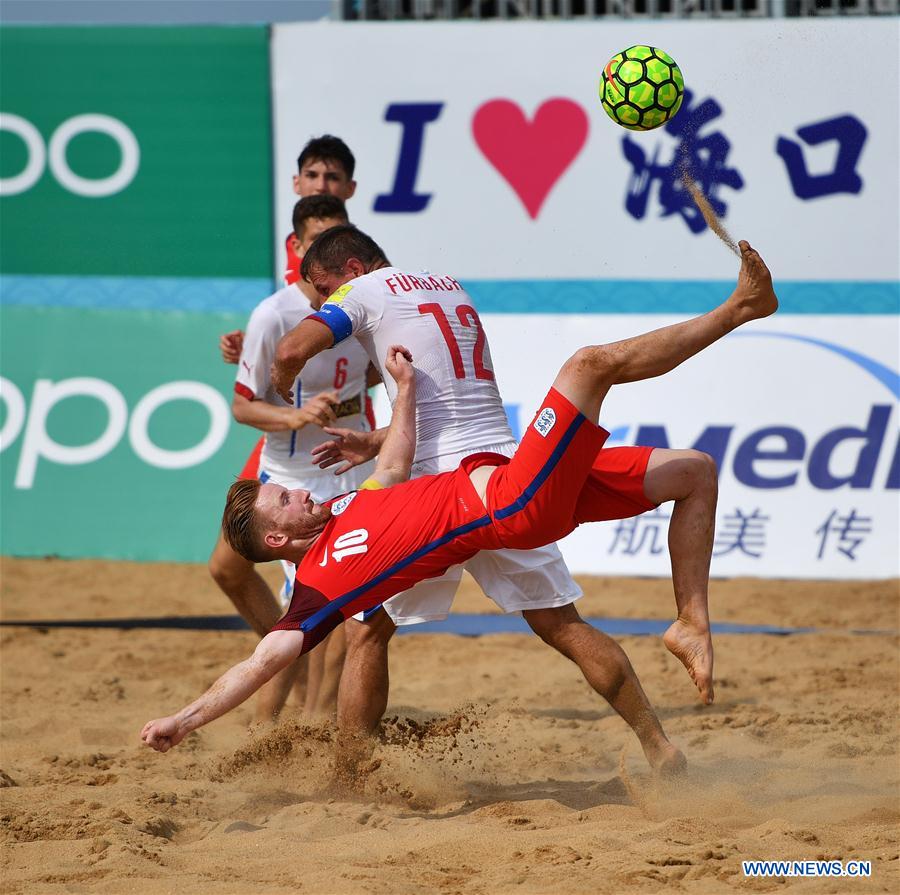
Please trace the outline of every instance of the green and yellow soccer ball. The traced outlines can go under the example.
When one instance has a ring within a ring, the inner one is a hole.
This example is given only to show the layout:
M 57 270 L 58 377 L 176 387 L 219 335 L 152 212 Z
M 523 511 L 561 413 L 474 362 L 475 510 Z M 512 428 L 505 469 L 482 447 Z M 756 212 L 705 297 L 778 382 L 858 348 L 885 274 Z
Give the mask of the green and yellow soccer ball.
M 614 122 L 628 129 L 644 131 L 656 128 L 666 123 L 678 112 L 683 98 L 684 80 L 680 69 L 671 56 L 661 49 L 644 45 L 636 45 L 614 55 L 605 66 L 601 78 L 599 92 L 602 105 L 607 114 Z

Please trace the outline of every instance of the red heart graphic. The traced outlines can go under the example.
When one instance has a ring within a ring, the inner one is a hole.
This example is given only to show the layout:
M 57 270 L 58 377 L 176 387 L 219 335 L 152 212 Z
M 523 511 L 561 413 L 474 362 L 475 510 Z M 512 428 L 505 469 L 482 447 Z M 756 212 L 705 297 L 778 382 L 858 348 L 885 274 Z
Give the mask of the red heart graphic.
M 536 219 L 550 191 L 584 146 L 588 132 L 588 117 L 580 105 L 568 99 L 556 98 L 547 100 L 538 108 L 532 121 L 528 121 L 519 106 L 510 100 L 497 99 L 486 102 L 475 113 L 472 123 L 473 136 L 481 152 L 515 191 L 532 219 Z

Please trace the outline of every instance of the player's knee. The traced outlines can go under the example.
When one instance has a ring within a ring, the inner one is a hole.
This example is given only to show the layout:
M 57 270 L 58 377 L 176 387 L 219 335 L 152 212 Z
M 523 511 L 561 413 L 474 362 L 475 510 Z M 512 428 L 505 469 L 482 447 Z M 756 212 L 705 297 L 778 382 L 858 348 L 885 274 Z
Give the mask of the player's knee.
M 565 606 L 523 611 L 523 616 L 532 630 L 540 639 L 571 659 L 569 643 L 572 639 L 572 635 L 578 631 L 577 626 L 585 624 L 572 603 Z
M 396 629 L 385 611 L 381 610 L 364 623 L 351 618 L 344 624 L 345 644 L 345 650 L 348 661 L 362 654 L 386 651 L 388 643 Z
M 691 479 L 695 490 L 700 490 L 716 495 L 718 487 L 718 467 L 713 457 L 707 453 L 692 449 L 685 451 L 685 458 L 688 462 Z
M 619 366 L 618 356 L 611 346 L 603 345 L 581 347 L 577 350 L 567 362 L 564 369 L 579 378 L 589 377 L 598 381 L 611 383 L 615 382 Z

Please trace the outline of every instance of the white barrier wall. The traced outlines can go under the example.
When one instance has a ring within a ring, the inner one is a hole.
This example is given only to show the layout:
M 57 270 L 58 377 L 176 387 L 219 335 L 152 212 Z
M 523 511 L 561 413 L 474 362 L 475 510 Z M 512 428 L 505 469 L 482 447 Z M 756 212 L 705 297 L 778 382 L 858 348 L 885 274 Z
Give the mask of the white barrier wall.
M 779 316 L 727 341 L 662 381 L 624 387 L 610 397 L 603 420 L 618 442 L 705 448 L 720 461 L 721 487 L 714 574 L 860 578 L 898 575 L 898 271 L 898 22 L 885 21 L 679 22 L 276 26 L 272 51 L 276 137 L 276 223 L 280 233 L 290 219 L 290 181 L 298 151 L 309 138 L 327 131 L 342 136 L 358 156 L 358 190 L 349 207 L 353 221 L 375 237 L 397 265 L 453 273 L 470 287 L 488 331 L 499 381 L 512 418 L 525 426 L 558 364 L 580 343 L 620 338 L 704 310 L 729 291 L 737 261 L 708 230 L 680 187 L 674 161 L 684 155 L 730 231 L 757 244 L 773 268 L 783 306 Z M 600 69 L 611 54 L 637 42 L 663 47 L 681 64 L 689 94 L 679 115 L 665 128 L 644 134 L 625 131 L 607 119 L 596 96 Z M 563 547 L 575 572 L 664 574 L 667 508 L 660 515 L 575 533 Z

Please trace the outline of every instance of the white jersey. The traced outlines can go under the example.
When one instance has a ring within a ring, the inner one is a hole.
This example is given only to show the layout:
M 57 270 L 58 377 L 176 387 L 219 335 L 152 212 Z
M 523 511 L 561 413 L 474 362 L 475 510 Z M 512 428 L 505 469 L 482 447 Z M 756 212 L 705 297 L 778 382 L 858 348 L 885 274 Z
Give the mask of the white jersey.
M 484 446 L 514 440 L 494 376 L 488 343 L 472 299 L 455 278 L 424 273 L 412 274 L 388 266 L 355 279 L 338 289 L 314 316 L 331 329 L 336 346 L 355 335 L 382 374 L 392 405 L 396 397 L 396 385 L 383 366 L 390 345 L 403 344 L 413 354 L 416 376 L 417 443 L 416 462 L 455 452 L 477 450 Z
M 314 310 L 298 286 L 290 284 L 261 302 L 252 313 L 246 331 L 234 390 L 250 400 L 258 399 L 277 406 L 291 406 L 278 395 L 271 383 L 270 372 L 279 340 Z M 340 346 L 324 351 L 308 362 L 294 384 L 294 406 L 298 407 L 320 393 L 330 391 L 338 392 L 341 403 L 336 412 L 339 426 L 362 431 L 370 431 L 366 410 L 366 375 L 368 356 L 356 339 L 348 339 Z M 282 484 L 320 477 L 324 474 L 311 460 L 310 449 L 331 437 L 318 426 L 310 424 L 301 429 L 266 433 L 259 467 L 273 480 Z M 332 477 L 336 493 L 343 481 Z

